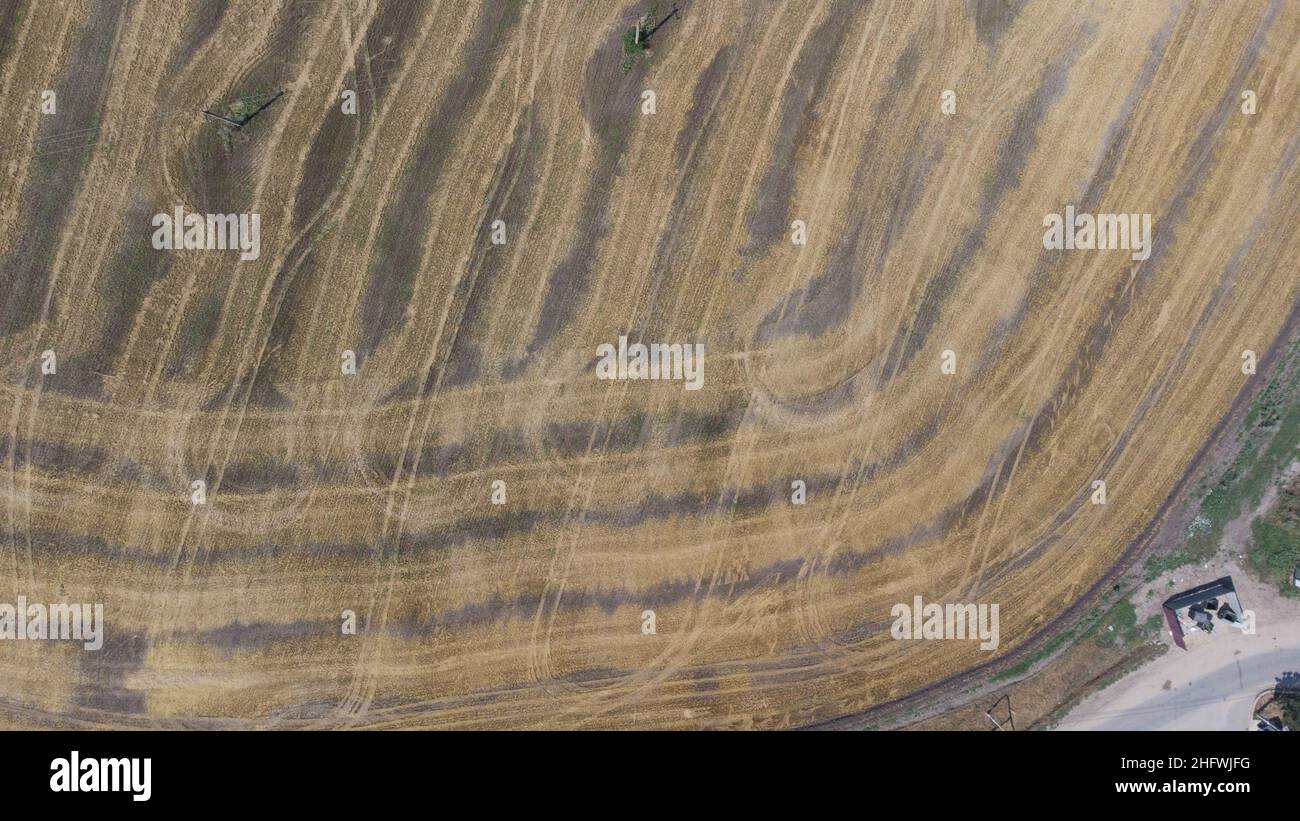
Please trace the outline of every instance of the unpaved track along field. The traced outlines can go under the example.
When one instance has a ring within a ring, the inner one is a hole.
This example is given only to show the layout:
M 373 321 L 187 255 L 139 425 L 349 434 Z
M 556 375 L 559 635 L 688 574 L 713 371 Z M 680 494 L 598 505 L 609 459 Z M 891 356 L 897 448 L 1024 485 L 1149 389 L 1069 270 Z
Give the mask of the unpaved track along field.
M 690 2 L 653 37 L 651 57 L 624 73 L 619 37 L 649 5 L 568 0 L 116 3 L 0 1 L 0 505 L 0 602 L 103 602 L 108 628 L 100 652 L 70 642 L 0 641 L 0 725 L 26 727 L 796 727 L 859 714 L 990 661 L 974 642 L 893 642 L 890 607 L 913 600 L 1000 603 L 1001 658 L 1014 653 L 1117 567 L 1243 389 L 1242 350 L 1274 351 L 1300 296 L 1300 4 L 1292 2 Z M 705 386 L 595 379 L 595 347 L 627 333 L 648 341 L 705 343 Z M 1123 251 L 1045 251 L 1042 218 L 1069 205 L 1088 213 L 1151 213 L 1155 247 L 1144 262 Z M 152 249 L 150 217 L 180 205 L 193 212 L 261 214 L 261 255 Z M 283 89 L 288 93 L 234 135 L 200 112 Z M 356 351 L 359 374 L 340 374 L 342 351 Z M 807 482 L 808 504 L 790 504 L 793 480 Z M 357 90 L 358 114 L 341 112 L 343 90 Z M 189 503 L 195 479 L 207 481 L 207 504 Z M 357 613 L 357 635 L 341 635 L 342 611 Z M 1089 503 L 1096 479 L 1107 481 L 1107 505 Z M 807 223 L 807 245 L 789 241 L 793 220 Z M 942 351 L 956 352 L 957 374 L 940 374 Z M 506 482 L 507 504 L 491 504 L 493 481 Z M 57 92 L 56 113 L 40 112 L 44 89 Z M 506 245 L 489 242 L 496 219 L 506 222 Z M 57 372 L 41 374 L 44 350 L 57 353 Z M 956 91 L 956 113 L 940 110 L 944 89 Z M 1258 111 L 1241 112 L 1245 89 L 1257 93 Z

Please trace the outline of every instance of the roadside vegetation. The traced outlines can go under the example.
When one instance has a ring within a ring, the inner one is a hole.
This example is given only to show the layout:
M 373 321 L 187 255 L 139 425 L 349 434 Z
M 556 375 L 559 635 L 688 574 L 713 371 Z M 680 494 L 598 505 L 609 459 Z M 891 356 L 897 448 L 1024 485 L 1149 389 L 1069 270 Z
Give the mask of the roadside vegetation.
M 1136 607 L 1131 600 L 1132 589 L 1117 585 L 1105 594 L 1095 609 L 1070 629 L 1062 632 L 1051 639 L 1035 654 L 993 676 L 991 681 L 1000 682 L 1024 676 L 1036 665 L 1046 660 L 1059 650 L 1086 639 L 1099 648 L 1113 649 L 1128 649 L 1157 637 L 1160 632 L 1162 618 L 1157 615 L 1139 625 Z
M 1300 694 L 1284 694 L 1277 698 L 1280 703 L 1282 723 L 1291 731 L 1300 731 Z
M 1201 499 L 1198 514 L 1188 526 L 1183 544 L 1171 552 L 1156 552 L 1147 559 L 1144 568 L 1147 582 L 1185 565 L 1207 561 L 1218 550 L 1227 523 L 1259 504 L 1268 488 L 1297 456 L 1297 446 L 1300 442 L 1300 341 L 1289 350 L 1275 375 L 1257 397 L 1236 435 L 1239 446 L 1238 454 L 1227 467 L 1210 469 L 1196 487 Z M 1266 579 L 1282 581 L 1283 566 L 1290 556 L 1290 566 L 1285 568 L 1286 581 L 1300 556 L 1300 541 L 1293 516 L 1290 529 L 1270 516 L 1256 522 L 1250 567 Z M 1284 494 L 1294 495 L 1296 488 L 1293 482 Z
M 1274 508 L 1265 516 L 1258 519 L 1252 523 L 1252 542 L 1248 559 L 1251 570 L 1263 580 L 1277 584 L 1284 595 L 1300 598 L 1300 589 L 1293 581 L 1295 570 L 1300 561 L 1300 475 L 1293 478 L 1281 492 Z
M 1269 721 L 1275 725 L 1279 723 L 1287 729 L 1293 731 L 1300 731 L 1300 673 L 1288 672 L 1278 677 L 1274 688 L 1262 705 L 1257 703 L 1255 717 Z

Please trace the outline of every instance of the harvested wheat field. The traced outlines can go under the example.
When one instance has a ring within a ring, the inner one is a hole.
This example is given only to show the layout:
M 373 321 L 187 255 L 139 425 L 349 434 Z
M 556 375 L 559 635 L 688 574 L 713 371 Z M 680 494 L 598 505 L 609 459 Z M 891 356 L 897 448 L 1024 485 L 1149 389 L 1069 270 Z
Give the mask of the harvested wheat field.
M 102 648 L 71 641 L 0 640 L 2 727 L 777 728 L 859 720 L 984 679 L 1057 629 L 1128 563 L 1229 412 L 1300 326 L 1300 4 L 1292 2 L 679 2 L 312 2 L 9 2 L 0 2 L 0 363 L 1 601 L 103 603 Z M 894 606 L 923 601 L 999 605 L 999 642 L 894 640 Z M 598 379 L 602 345 L 631 341 L 704 346 L 702 379 Z M 181 214 L 260 215 L 256 252 L 184 245 L 156 220 Z M 1134 215 L 1130 249 L 1046 248 L 1046 217 L 1069 213 Z

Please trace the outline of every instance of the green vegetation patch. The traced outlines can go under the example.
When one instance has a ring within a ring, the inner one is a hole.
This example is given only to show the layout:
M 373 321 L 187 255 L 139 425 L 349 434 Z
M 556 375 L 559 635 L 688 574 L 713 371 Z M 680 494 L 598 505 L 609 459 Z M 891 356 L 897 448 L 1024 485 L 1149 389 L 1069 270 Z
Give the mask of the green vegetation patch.
M 621 36 L 624 59 L 622 65 L 622 69 L 624 73 L 628 72 L 638 60 L 648 56 L 650 49 L 650 39 L 660 26 L 677 13 L 678 9 L 674 7 L 673 12 L 660 21 L 657 16 L 658 10 L 658 2 L 651 4 L 648 11 L 640 20 L 640 26 L 635 24 L 624 31 Z
M 636 28 L 632 27 L 622 33 L 622 41 L 624 57 L 622 68 L 624 72 L 629 71 L 638 59 L 648 53 L 648 47 L 644 36 L 639 42 L 636 38 Z
M 1215 477 L 1208 474 L 1198 483 L 1198 489 L 1203 495 L 1198 514 L 1188 528 L 1183 546 L 1171 553 L 1151 555 L 1144 564 L 1145 578 L 1150 581 L 1171 570 L 1190 564 L 1204 562 L 1214 555 L 1221 541 L 1224 527 L 1237 516 L 1259 504 L 1270 483 L 1295 457 L 1300 438 L 1300 370 L 1295 361 L 1300 350 L 1298 341 L 1286 355 L 1274 378 L 1261 391 L 1249 410 L 1237 435 L 1240 448 L 1236 458 Z
M 1284 595 L 1300 598 L 1300 589 L 1294 585 L 1293 576 L 1300 561 L 1300 479 L 1295 479 L 1283 490 L 1275 507 L 1268 515 L 1252 522 L 1252 543 L 1248 558 L 1248 563 L 1252 571 L 1265 581 L 1276 584 Z
M 992 677 L 992 681 L 997 682 L 1018 678 L 1028 673 L 1035 665 L 1048 659 L 1059 650 L 1072 644 L 1077 640 L 1088 639 L 1103 647 L 1116 648 L 1129 648 L 1158 635 L 1164 620 L 1158 614 L 1139 626 L 1136 608 L 1130 600 L 1130 590 L 1117 587 L 1104 596 L 1096 608 L 1073 627 L 1050 639 L 1038 652 Z

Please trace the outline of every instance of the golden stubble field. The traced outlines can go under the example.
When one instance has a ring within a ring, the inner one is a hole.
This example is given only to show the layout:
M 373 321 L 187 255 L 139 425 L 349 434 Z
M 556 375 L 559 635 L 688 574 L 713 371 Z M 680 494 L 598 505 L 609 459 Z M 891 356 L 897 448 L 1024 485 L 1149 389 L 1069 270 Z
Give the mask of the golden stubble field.
M 0 2 L 0 416 L 1 602 L 103 602 L 107 627 L 101 651 L 70 642 L 0 641 L 0 724 L 11 726 L 429 727 L 790 727 L 862 713 L 1012 654 L 1053 625 L 1122 563 L 1239 394 L 1242 350 L 1268 356 L 1296 327 L 1300 241 L 1300 5 L 1292 2 L 688 2 L 653 35 L 651 57 L 624 73 L 620 36 L 650 4 L 605 2 Z M 595 348 L 620 336 L 706 345 L 705 384 L 595 379 Z M 913 599 L 1000 604 L 1001 646 L 890 639 L 890 609 Z M 150 217 L 180 205 L 192 212 L 261 214 L 261 255 L 152 249 Z M 1044 250 L 1043 217 L 1069 205 L 1084 213 L 1151 213 L 1152 252 Z M 238 131 L 199 113 L 283 89 L 287 94 Z M 1092 481 L 1107 482 L 1107 504 L 1091 505 Z M 341 374 L 342 351 L 356 352 L 358 374 Z M 792 481 L 806 482 L 807 505 L 791 504 Z M 206 504 L 191 504 L 192 481 L 207 482 Z M 357 114 L 342 112 L 343 90 L 357 91 Z M 792 221 L 807 224 L 807 245 L 791 242 Z M 343 610 L 356 612 L 356 635 L 341 633 Z M 656 634 L 642 634 L 642 611 L 655 610 Z M 940 373 L 942 351 L 956 354 L 956 374 Z M 56 92 L 57 111 L 42 114 L 42 90 Z M 493 221 L 505 222 L 506 244 L 490 243 Z M 1242 113 L 1242 91 L 1257 94 L 1257 112 Z

